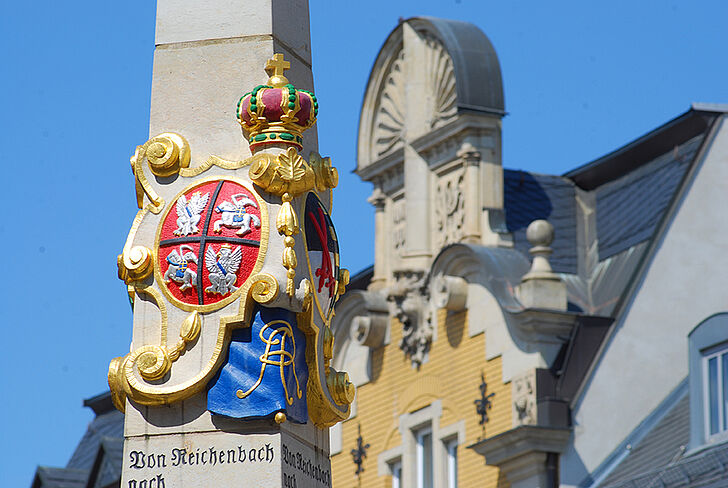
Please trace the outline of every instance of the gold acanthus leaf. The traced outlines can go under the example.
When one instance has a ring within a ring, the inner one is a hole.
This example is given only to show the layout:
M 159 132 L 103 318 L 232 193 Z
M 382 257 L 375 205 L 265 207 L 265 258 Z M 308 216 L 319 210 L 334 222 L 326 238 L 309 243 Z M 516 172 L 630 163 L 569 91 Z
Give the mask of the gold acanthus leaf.
M 301 155 L 293 148 L 288 148 L 287 151 L 278 156 L 278 165 L 276 169 L 277 174 L 285 181 L 290 182 L 295 182 L 303 179 L 306 174 L 306 168 L 305 161 Z

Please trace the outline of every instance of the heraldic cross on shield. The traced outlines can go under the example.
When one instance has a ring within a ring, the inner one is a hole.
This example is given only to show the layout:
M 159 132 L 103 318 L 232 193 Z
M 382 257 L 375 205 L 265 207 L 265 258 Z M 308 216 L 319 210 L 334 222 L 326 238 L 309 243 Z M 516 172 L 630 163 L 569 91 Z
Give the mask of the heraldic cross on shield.
M 182 192 L 178 197 L 174 206 L 176 212 L 169 212 L 163 220 L 158 233 L 158 267 L 171 299 L 193 307 L 216 308 L 223 305 L 222 301 L 238 290 L 252 272 L 258 258 L 261 238 L 261 221 L 260 204 L 253 193 L 241 183 L 220 179 L 199 184 Z

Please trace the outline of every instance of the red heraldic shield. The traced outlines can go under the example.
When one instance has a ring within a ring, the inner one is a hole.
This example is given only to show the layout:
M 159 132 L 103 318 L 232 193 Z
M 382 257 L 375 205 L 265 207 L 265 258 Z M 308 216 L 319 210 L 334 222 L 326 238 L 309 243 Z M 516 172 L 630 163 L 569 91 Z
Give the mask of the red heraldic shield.
M 264 205 L 247 186 L 234 181 L 219 179 L 200 183 L 185 190 L 170 205 L 158 231 L 158 248 L 157 269 L 164 284 L 163 289 L 171 300 L 186 309 L 215 310 L 230 302 L 257 266 L 260 251 L 263 220 L 260 207 Z
M 339 264 L 339 250 L 337 236 L 330 215 L 315 193 L 308 193 L 305 205 L 305 235 L 308 261 L 316 304 L 319 312 L 324 322 L 328 322 L 333 311 L 338 286 Z

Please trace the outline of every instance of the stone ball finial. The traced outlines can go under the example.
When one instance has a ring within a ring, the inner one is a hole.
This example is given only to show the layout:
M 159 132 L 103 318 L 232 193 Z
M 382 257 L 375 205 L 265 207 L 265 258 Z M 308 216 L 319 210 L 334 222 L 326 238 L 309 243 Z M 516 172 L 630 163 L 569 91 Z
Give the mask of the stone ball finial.
M 554 227 L 547 220 L 539 219 L 540 220 L 535 220 L 528 225 L 526 232 L 527 239 L 532 246 L 537 247 L 546 247 L 550 246 L 554 239 Z
M 549 257 L 553 251 L 550 246 L 554 239 L 554 226 L 545 220 L 533 220 L 526 229 L 526 237 L 532 246 L 529 252 L 534 256 L 529 272 L 524 275 L 518 288 L 517 293 L 519 299 L 525 308 L 538 308 L 565 311 L 567 307 L 567 299 L 566 286 L 558 274 L 554 273 L 549 262 Z

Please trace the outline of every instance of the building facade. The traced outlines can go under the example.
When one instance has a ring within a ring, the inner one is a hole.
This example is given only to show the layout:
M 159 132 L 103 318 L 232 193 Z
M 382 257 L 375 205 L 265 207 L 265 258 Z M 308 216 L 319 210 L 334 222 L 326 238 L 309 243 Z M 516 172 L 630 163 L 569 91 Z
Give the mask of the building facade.
M 355 275 L 338 304 L 332 326 L 335 336 L 333 368 L 348 371 L 358 390 L 350 418 L 330 429 L 333 486 L 412 488 L 497 487 L 586 487 L 631 488 L 728 486 L 728 303 L 722 277 L 728 215 L 723 210 L 728 192 L 728 106 L 699 105 L 615 151 L 563 175 L 544 175 L 502 168 L 500 122 L 506 111 L 497 53 L 486 36 L 473 24 L 432 18 L 402 20 L 386 40 L 374 64 L 363 103 L 359 131 L 357 175 L 374 186 L 370 201 L 375 209 L 375 265 Z M 66 468 L 39 468 L 33 487 L 119 486 L 121 415 L 111 411 L 108 394 L 88 402 L 98 415 Z
M 689 111 L 622 148 L 559 177 L 502 169 L 501 122 L 505 109 L 500 67 L 493 46 L 478 28 L 468 23 L 415 17 L 399 24 L 386 40 L 372 68 L 360 118 L 357 175 L 374 186 L 370 201 L 375 208 L 375 261 L 337 305 L 335 367 L 350 371 L 359 391 L 351 419 L 331 430 L 334 481 L 340 485 L 408 487 L 702 486 L 706 483 L 728 484 L 718 467 L 725 466 L 728 400 L 728 353 L 728 328 L 724 327 L 725 293 L 710 271 L 726 261 L 719 248 L 727 219 L 721 211 L 727 186 L 728 138 L 724 106 L 694 105 Z M 672 482 L 685 465 L 694 470 Z

